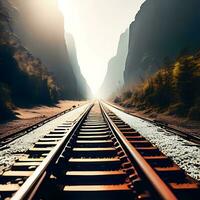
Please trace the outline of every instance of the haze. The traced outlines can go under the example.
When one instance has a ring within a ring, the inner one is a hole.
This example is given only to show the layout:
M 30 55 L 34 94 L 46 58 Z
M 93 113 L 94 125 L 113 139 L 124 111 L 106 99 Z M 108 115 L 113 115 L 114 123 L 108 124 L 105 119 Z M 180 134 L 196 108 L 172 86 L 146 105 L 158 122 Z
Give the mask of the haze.
M 116 53 L 117 48 L 120 35 L 122 33 L 129 27 L 130 23 L 134 20 L 135 16 L 144 0 L 60 0 L 59 4 L 65 18 L 65 28 L 66 32 L 70 32 L 74 36 L 76 45 L 78 59 L 82 72 L 93 92 L 95 94 L 98 90 L 102 83 L 106 73 L 107 69 L 108 62 Z

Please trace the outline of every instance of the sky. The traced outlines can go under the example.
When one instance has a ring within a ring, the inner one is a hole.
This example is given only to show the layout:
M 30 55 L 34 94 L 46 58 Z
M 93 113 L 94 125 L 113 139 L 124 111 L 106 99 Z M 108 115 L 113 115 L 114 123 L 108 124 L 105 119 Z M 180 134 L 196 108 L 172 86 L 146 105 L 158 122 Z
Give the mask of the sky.
M 75 41 L 77 52 L 78 59 L 82 74 L 86 79 L 94 94 L 98 92 L 98 90 L 103 82 L 106 73 L 109 60 L 116 54 L 118 44 L 120 35 L 127 29 L 132 21 L 134 21 L 135 16 L 144 0 L 59 0 L 59 5 L 64 15 L 65 19 L 65 30 L 73 35 Z

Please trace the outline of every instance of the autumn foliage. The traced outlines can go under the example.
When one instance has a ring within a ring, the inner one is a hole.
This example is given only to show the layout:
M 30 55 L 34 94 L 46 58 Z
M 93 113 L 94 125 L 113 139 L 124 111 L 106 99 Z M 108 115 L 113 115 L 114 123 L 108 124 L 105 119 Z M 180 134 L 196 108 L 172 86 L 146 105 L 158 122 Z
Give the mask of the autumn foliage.
M 166 112 L 166 111 L 170 114 L 186 117 L 196 120 L 200 120 L 200 52 L 194 55 L 187 55 L 179 57 L 176 62 L 170 65 L 162 67 L 159 71 L 142 83 L 127 90 L 123 91 L 122 95 L 115 98 L 115 102 L 117 102 L 125 106 L 133 106 L 139 109 L 153 108 L 160 112 Z

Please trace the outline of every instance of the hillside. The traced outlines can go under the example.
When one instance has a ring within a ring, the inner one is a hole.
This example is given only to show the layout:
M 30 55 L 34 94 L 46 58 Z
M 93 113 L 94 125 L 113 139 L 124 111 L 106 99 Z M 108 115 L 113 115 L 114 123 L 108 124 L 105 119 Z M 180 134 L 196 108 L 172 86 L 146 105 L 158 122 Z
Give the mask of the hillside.
M 200 52 L 192 55 L 187 55 L 179 57 L 173 64 L 164 66 L 154 74 L 142 83 L 136 86 L 136 85 L 129 90 L 123 91 L 122 95 L 115 98 L 115 102 L 127 107 L 135 107 L 136 109 L 143 110 L 149 109 L 159 112 L 186 118 L 194 120 L 200 120 L 200 61 Z
M 64 17 L 59 9 L 57 4 L 57 0 L 42 0 L 31 0 L 27 1 L 15 0 L 10 0 L 14 9 L 10 12 L 12 16 L 13 20 L 13 28 L 14 32 L 18 35 L 23 45 L 32 52 L 33 55 L 41 59 L 42 63 L 46 66 L 48 71 L 53 75 L 61 91 L 61 98 L 66 99 L 78 99 L 87 98 L 83 90 L 87 87 L 86 83 L 81 82 L 81 88 L 80 85 L 79 80 L 82 75 L 80 72 L 80 69 L 76 71 L 76 75 L 73 69 L 75 66 L 70 61 L 69 52 L 67 48 L 65 38 L 64 21 Z
M 199 35 L 200 29 L 200 1 L 196 0 L 185 1 L 179 0 L 168 1 L 152 0 L 146 0 L 145 2 L 136 16 L 135 21 L 130 25 L 128 57 L 127 57 L 125 70 L 124 74 L 124 78 L 126 85 L 139 82 L 155 72 L 162 66 L 165 64 L 173 63 L 179 55 L 196 52 L 200 46 L 200 39 Z
M 12 118 L 16 115 L 11 110 L 16 106 L 30 106 L 38 104 L 51 104 L 57 101 L 59 95 L 59 91 L 53 78 L 47 71 L 44 66 L 39 59 L 33 56 L 27 49 L 23 47 L 20 41 L 17 36 L 13 33 L 11 23 L 12 18 L 10 17 L 6 8 L 10 4 L 4 4 L 0 2 L 0 110 L 1 114 L 0 116 L 0 120 L 5 119 Z

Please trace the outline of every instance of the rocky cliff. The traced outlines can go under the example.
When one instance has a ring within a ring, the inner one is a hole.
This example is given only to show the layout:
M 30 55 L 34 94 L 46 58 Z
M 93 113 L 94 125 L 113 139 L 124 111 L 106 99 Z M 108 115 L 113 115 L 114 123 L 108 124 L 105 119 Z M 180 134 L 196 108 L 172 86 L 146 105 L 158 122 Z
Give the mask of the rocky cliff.
M 65 41 L 64 18 L 59 9 L 57 4 L 57 0 L 31 0 L 27 1 L 17 0 L 10 0 L 13 5 L 16 9 L 16 12 L 12 12 L 14 21 L 13 22 L 14 32 L 18 35 L 21 40 L 23 45 L 27 47 L 35 56 L 40 58 L 43 63 L 45 64 L 48 70 L 55 78 L 57 82 L 62 94 L 61 98 L 74 99 L 80 99 L 85 97 L 85 93 L 81 90 L 86 86 L 84 85 L 79 89 L 79 81 L 76 76 L 73 69 L 74 66 L 71 65 L 69 56 Z
M 11 18 L 8 12 L 12 10 L 8 2 L 4 1 L 4 3 L 0 2 L 0 120 L 6 120 L 15 117 L 15 113 L 12 111 L 15 106 L 31 106 L 41 104 L 50 104 L 55 103 L 58 99 L 59 91 L 54 79 L 47 71 L 45 67 L 40 60 L 32 55 L 21 43 L 18 37 L 14 33 L 11 25 L 12 17 Z
M 81 72 L 79 63 L 78 62 L 76 47 L 75 42 L 73 37 L 70 33 L 66 33 L 65 37 L 67 49 L 68 50 L 69 60 L 71 64 L 72 67 L 73 65 L 73 71 L 77 79 L 77 83 L 79 90 L 77 91 L 79 94 L 79 96 L 90 98 L 92 96 L 91 91 L 86 81 Z
M 145 78 L 150 74 L 154 73 L 160 66 L 173 62 L 179 55 L 187 53 L 192 53 L 199 49 L 200 45 L 200 39 L 199 35 L 200 29 L 200 0 L 194 0 L 187 1 L 179 0 L 171 0 L 167 1 L 155 0 L 146 0 L 146 2 L 142 5 L 140 10 L 136 16 L 135 20 L 130 26 L 129 48 L 124 75 L 124 77 L 126 84 L 132 83 L 136 83 Z
M 103 83 L 101 87 L 99 92 L 102 97 L 106 98 L 110 96 L 122 87 L 124 83 L 123 73 L 125 68 L 125 64 L 128 51 L 128 47 L 129 33 L 127 29 L 120 37 L 118 47 L 116 56 L 115 56 L 109 61 L 108 66 L 107 72 Z

